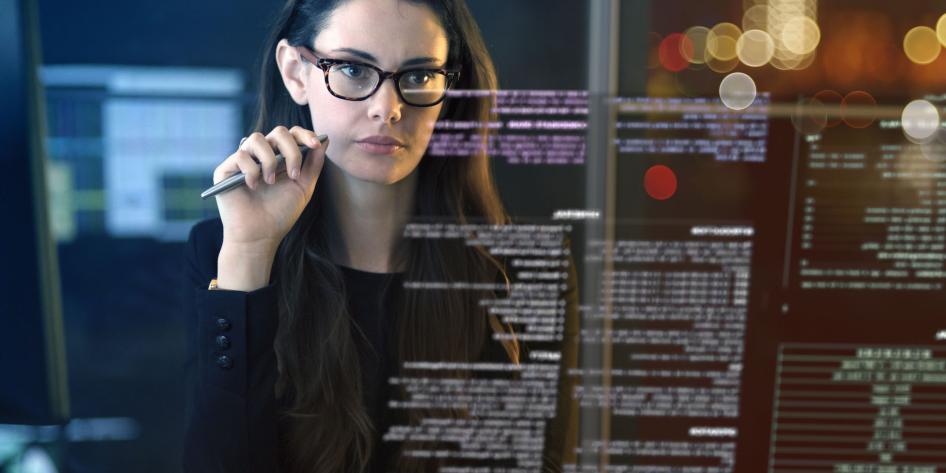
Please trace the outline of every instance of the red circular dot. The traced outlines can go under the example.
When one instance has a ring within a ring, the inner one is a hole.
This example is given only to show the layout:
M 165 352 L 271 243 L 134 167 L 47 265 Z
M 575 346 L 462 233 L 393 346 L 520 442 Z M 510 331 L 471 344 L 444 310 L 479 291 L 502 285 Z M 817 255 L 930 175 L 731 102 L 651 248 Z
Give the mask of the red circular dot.
M 694 47 L 692 41 L 684 35 L 680 33 L 674 33 L 665 37 L 661 42 L 658 49 L 658 58 L 662 66 L 669 71 L 674 72 L 678 72 L 688 67 L 689 61 L 687 55 L 692 58 Z
M 666 200 L 673 196 L 677 189 L 677 178 L 673 170 L 666 166 L 662 165 L 654 165 L 647 170 L 644 176 L 644 186 L 647 193 L 651 198 L 658 200 Z
M 852 128 L 866 128 L 874 122 L 877 105 L 877 102 L 871 94 L 865 91 L 854 91 L 847 94 L 841 101 L 841 112 L 842 120 Z

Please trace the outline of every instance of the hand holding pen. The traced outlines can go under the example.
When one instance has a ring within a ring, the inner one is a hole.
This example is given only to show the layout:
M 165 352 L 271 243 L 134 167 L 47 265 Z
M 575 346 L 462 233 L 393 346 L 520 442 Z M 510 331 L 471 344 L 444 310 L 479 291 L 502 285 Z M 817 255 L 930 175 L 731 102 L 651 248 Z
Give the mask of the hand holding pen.
M 312 196 L 323 165 L 328 141 L 327 137 L 298 126 L 289 129 L 280 125 L 266 135 L 258 132 L 252 134 L 241 142 L 239 149 L 227 158 L 213 172 L 213 186 L 201 195 L 215 197 L 224 229 L 224 249 L 257 254 L 274 253 L 283 238 L 293 226 Z
M 227 191 L 233 188 L 246 184 L 246 176 L 242 171 L 229 177 L 207 189 L 201 193 L 201 198 L 205 199 Z M 276 154 L 277 164 L 277 177 L 285 172 L 285 157 L 281 154 Z M 299 145 L 299 149 L 302 154 L 302 163 L 304 163 L 306 154 L 310 148 L 304 145 Z M 317 137 L 321 144 L 327 141 L 327 135 L 320 135 Z M 247 138 L 241 140 L 241 147 Z M 262 171 L 262 163 L 260 167 Z

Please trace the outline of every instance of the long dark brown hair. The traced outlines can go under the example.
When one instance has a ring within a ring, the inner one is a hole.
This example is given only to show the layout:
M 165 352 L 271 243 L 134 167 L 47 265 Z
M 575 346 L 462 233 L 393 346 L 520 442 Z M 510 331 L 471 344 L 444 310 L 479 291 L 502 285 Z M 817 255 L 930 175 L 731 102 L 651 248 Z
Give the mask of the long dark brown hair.
M 363 404 L 360 365 L 354 337 L 361 336 L 351 325 L 343 276 L 329 258 L 328 249 L 337 247 L 339 235 L 333 224 L 333 210 L 324 205 L 331 182 L 323 172 L 310 203 L 280 245 L 273 268 L 279 284 L 279 324 L 275 344 L 279 370 L 277 392 L 288 406 L 283 422 L 286 466 L 293 472 L 364 471 L 372 455 L 375 430 Z M 406 361 L 474 361 L 481 356 L 489 331 L 505 329 L 478 305 L 478 294 L 455 291 L 404 291 L 400 300 L 396 335 L 399 363 Z M 440 157 L 425 155 L 419 163 L 414 218 L 463 223 L 503 224 L 509 221 L 495 188 L 485 151 L 465 157 Z M 275 47 L 283 37 L 292 45 L 312 45 L 333 11 L 345 0 L 289 0 L 275 21 L 264 49 L 256 130 L 265 134 L 277 126 L 313 128 L 308 107 L 293 102 L 284 86 L 275 59 Z M 405 280 L 428 281 L 490 281 L 503 276 L 503 267 L 483 250 L 455 240 L 409 239 L 404 246 Z M 461 73 L 456 89 L 495 90 L 497 85 L 493 65 L 476 24 L 463 0 L 406 0 L 428 6 L 439 18 L 449 41 L 448 68 L 460 67 Z M 486 142 L 486 124 L 492 117 L 492 95 L 486 94 L 476 99 L 447 100 L 440 117 L 483 123 L 480 137 Z M 518 363 L 518 346 L 513 342 L 504 346 L 511 360 Z M 398 470 L 420 469 L 420 464 L 402 458 Z M 412 423 L 421 414 L 411 413 Z

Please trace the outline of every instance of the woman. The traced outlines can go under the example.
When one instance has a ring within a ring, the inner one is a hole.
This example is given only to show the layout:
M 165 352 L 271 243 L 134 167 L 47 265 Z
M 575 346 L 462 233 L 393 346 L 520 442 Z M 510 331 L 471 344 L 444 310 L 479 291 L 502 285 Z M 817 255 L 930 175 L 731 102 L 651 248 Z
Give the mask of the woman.
M 186 316 L 196 321 L 191 341 L 198 377 L 193 380 L 184 461 L 186 471 L 283 471 L 302 472 L 430 470 L 440 462 L 411 461 L 382 439 L 386 426 L 402 420 L 386 409 L 388 399 L 398 396 L 386 383 L 403 361 L 422 360 L 518 362 L 520 347 L 511 336 L 497 351 L 490 335 L 513 331 L 485 313 L 478 301 L 487 295 L 470 291 L 402 291 L 403 281 L 504 281 L 503 265 L 480 248 L 464 246 L 459 240 L 403 239 L 405 224 L 414 219 L 501 224 L 508 221 L 493 184 L 485 154 L 447 158 L 424 156 L 437 118 L 487 122 L 491 113 L 489 100 L 444 101 L 447 88 L 490 90 L 497 86 L 492 64 L 471 14 L 462 0 L 289 0 L 275 24 L 266 49 L 256 130 L 214 172 L 214 183 L 242 170 L 248 185 L 216 196 L 220 218 L 195 225 L 187 246 Z M 286 157 L 286 175 L 277 174 L 275 152 Z M 463 416 L 463 412 L 437 412 L 437 416 Z M 423 413 L 412 412 L 407 422 L 417 422 Z M 303 161 L 298 144 L 311 148 Z M 322 146 L 315 137 L 323 132 L 329 140 Z M 574 315 L 574 292 L 568 305 Z

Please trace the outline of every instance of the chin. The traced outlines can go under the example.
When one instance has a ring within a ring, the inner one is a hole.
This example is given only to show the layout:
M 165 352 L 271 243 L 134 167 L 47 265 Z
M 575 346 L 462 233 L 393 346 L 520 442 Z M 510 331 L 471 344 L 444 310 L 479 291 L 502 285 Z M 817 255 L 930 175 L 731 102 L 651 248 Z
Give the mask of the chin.
M 360 153 L 354 153 L 340 161 L 332 160 L 345 174 L 359 180 L 379 184 L 391 185 L 400 181 L 409 175 L 416 167 L 416 163 L 412 166 L 407 165 L 406 156 L 398 157 L 367 155 Z

